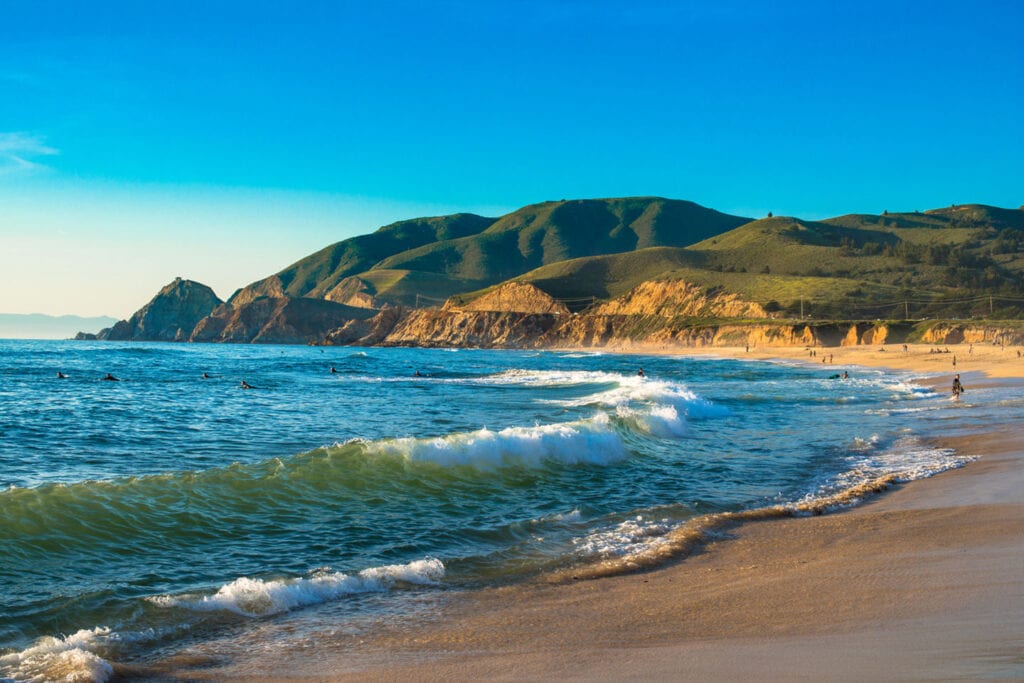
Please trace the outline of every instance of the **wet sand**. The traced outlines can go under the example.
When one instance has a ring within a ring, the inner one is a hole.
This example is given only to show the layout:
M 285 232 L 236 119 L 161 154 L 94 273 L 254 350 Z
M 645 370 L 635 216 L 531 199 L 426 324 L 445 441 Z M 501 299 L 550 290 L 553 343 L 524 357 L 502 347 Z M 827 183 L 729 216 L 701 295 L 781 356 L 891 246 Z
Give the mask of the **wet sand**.
M 400 625 L 356 644 L 324 642 L 321 648 L 268 664 L 254 661 L 213 674 L 216 679 L 335 680 L 778 680 L 974 680 L 986 678 L 1024 679 L 1024 431 L 1018 424 L 946 440 L 960 452 L 984 457 L 964 468 L 896 488 L 844 513 L 750 522 L 732 527 L 691 555 L 651 571 L 602 579 L 506 587 L 456 596 L 434 623 Z M 834 369 L 855 371 L 854 363 L 912 370 L 932 376 L 936 385 L 945 385 L 952 374 L 951 354 L 930 354 L 925 346 L 907 353 L 894 349 L 818 349 L 835 354 Z M 1024 390 L 1024 381 L 984 377 L 1022 377 L 1015 349 L 978 348 L 968 355 L 966 345 L 955 353 L 968 391 L 997 382 Z M 804 349 L 707 349 L 708 354 L 808 360 Z

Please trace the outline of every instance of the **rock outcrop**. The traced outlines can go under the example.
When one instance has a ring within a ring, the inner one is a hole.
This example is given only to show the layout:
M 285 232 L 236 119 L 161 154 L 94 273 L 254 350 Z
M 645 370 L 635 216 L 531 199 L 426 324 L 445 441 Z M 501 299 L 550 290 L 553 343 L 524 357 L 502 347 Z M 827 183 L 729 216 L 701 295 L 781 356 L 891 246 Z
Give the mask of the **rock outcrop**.
M 681 280 L 661 281 L 650 281 L 642 283 L 623 296 L 592 309 L 592 313 L 600 315 L 653 315 L 665 317 L 741 318 L 768 318 L 766 311 L 757 303 L 745 301 L 737 295 L 709 289 Z
M 534 285 L 516 282 L 508 282 L 479 297 L 462 304 L 459 297 L 447 300 L 442 310 L 465 312 L 497 312 L 565 315 L 569 314 L 568 308 Z
M 1004 344 L 1017 345 L 1024 344 L 1024 334 L 1021 330 L 997 325 L 936 323 L 927 327 L 920 335 L 920 342 L 931 344 L 954 344 L 959 343 L 982 344 Z
M 352 307 L 324 300 L 292 297 L 259 297 L 240 305 L 223 304 L 198 323 L 190 336 L 190 341 L 205 342 L 273 343 L 291 344 L 319 342 L 331 330 L 341 327 L 353 320 L 360 320 L 373 316 L 375 311 Z
M 179 277 L 161 289 L 155 297 L 129 319 L 120 321 L 111 327 L 100 331 L 95 337 L 100 340 L 127 341 L 187 341 L 196 324 L 223 303 L 208 286 Z

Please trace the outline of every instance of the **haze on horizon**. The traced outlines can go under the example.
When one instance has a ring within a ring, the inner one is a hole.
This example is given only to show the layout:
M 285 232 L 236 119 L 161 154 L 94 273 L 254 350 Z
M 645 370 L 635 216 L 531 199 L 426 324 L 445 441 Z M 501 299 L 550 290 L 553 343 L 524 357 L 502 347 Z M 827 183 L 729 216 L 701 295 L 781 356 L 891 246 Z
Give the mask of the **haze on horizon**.
M 200 3 L 32 2 L 5 8 L 0 42 L 0 312 L 128 316 L 177 275 L 209 284 L 222 297 L 331 243 L 404 218 L 464 211 L 493 216 L 546 199 L 651 195 L 690 200 L 730 214 L 820 218 L 854 212 L 911 211 L 971 202 L 1015 208 L 1024 202 L 1024 133 L 1018 117 L 1024 106 L 1024 48 L 1017 35 L 1024 22 L 1024 6 L 1011 2 L 867 2 L 845 5 L 804 1 L 769 3 L 723 2 L 476 2 L 450 0 L 428 5 L 409 2 Z

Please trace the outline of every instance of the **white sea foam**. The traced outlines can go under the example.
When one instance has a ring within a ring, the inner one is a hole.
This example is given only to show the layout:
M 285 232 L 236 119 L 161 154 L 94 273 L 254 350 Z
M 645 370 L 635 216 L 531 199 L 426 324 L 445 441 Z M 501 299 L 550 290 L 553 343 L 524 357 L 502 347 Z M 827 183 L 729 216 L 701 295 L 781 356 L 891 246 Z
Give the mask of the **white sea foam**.
M 106 627 L 85 629 L 61 638 L 47 636 L 39 639 L 31 646 L 22 651 L 0 656 L 0 675 L 9 680 L 30 682 L 63 681 L 70 683 L 100 682 L 108 680 L 113 674 L 113 666 L 96 652 L 121 642 L 120 636 Z
M 952 449 L 930 447 L 921 443 L 915 436 L 904 436 L 896 441 L 889 449 L 879 452 L 860 453 L 849 457 L 850 469 L 836 477 L 835 483 L 838 488 L 846 488 L 889 475 L 895 475 L 899 481 L 907 482 L 928 477 L 947 470 L 961 467 L 976 458 L 972 456 L 959 455 Z
M 650 405 L 654 404 L 671 405 L 681 414 L 691 418 L 711 418 L 729 415 L 729 410 L 700 397 L 684 385 L 679 383 L 636 376 L 627 376 L 617 375 L 617 387 L 588 396 L 564 401 L 562 405 L 575 406 L 595 404 L 616 407 L 633 404 Z
M 512 384 L 528 386 L 570 386 L 584 384 L 619 382 L 626 377 L 622 374 L 602 371 L 513 369 L 485 377 L 475 379 L 475 383 L 496 384 Z
M 372 454 L 399 456 L 411 462 L 428 462 L 444 466 L 471 466 L 486 469 L 508 466 L 522 466 L 537 467 L 547 461 L 568 464 L 590 464 L 603 465 L 624 459 L 629 454 L 622 440 L 610 425 L 609 417 L 602 413 L 589 420 L 525 427 L 511 427 L 496 431 L 485 429 L 430 439 L 402 438 L 367 443 L 363 446 Z
M 646 552 L 660 545 L 669 542 L 665 535 L 674 527 L 667 519 L 657 520 L 649 520 L 638 514 L 635 518 L 626 520 L 610 528 L 599 529 L 582 538 L 573 539 L 577 554 L 583 557 L 606 559 L 629 556 Z
M 434 557 L 401 565 L 392 565 L 366 569 L 355 575 L 322 571 L 307 578 L 267 580 L 242 577 L 221 587 L 215 594 L 200 596 L 157 596 L 149 599 L 155 604 L 165 607 L 178 607 L 201 612 L 225 611 L 251 617 L 275 614 L 338 599 L 348 595 L 386 591 L 400 584 L 435 585 L 443 578 L 445 570 L 442 562 Z
M 904 436 L 884 450 L 875 451 L 879 438 L 873 435 L 868 441 L 857 439 L 847 460 L 849 469 L 833 477 L 816 491 L 793 504 L 786 506 L 795 509 L 821 499 L 825 499 L 840 492 L 852 490 L 874 481 L 879 481 L 889 477 L 898 482 L 907 482 L 929 477 L 951 469 L 959 468 L 976 459 L 972 456 L 957 454 L 953 449 L 937 448 L 924 445 L 915 436 Z M 839 509 L 857 504 L 858 498 L 852 497 L 834 506 Z

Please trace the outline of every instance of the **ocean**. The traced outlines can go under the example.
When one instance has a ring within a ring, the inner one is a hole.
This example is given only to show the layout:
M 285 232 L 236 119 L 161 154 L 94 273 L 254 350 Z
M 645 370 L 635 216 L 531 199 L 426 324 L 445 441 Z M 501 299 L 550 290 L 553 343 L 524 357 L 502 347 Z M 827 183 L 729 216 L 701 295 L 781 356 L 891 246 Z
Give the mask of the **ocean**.
M 932 438 L 976 425 L 981 400 L 992 420 L 1021 419 L 1020 398 L 970 391 L 958 402 L 915 383 L 911 375 L 835 365 L 595 353 L 0 340 L 0 680 L 105 680 L 118 671 L 160 673 L 185 662 L 229 663 L 239 657 L 311 646 L 323 637 L 356 639 L 383 624 L 427 619 L 461 591 L 561 575 L 598 575 L 648 566 L 681 551 L 704 521 L 726 514 L 803 514 L 851 505 L 876 481 L 910 481 L 965 464 L 972 456 L 934 446 Z

